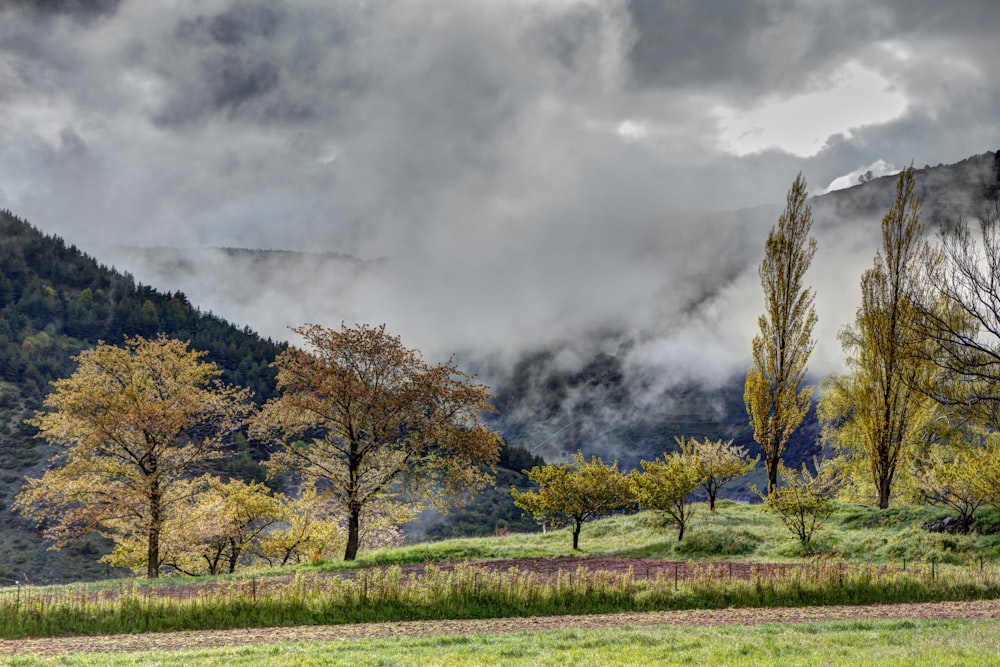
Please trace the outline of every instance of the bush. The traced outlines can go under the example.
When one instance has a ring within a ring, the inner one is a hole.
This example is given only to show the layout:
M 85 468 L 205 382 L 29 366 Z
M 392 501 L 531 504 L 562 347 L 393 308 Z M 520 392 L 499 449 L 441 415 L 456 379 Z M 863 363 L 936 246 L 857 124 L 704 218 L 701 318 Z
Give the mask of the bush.
M 760 536 L 744 530 L 718 529 L 707 529 L 693 532 L 688 535 L 687 539 L 677 544 L 675 548 L 675 553 L 690 556 L 702 556 L 706 557 L 747 555 L 752 554 L 763 541 Z

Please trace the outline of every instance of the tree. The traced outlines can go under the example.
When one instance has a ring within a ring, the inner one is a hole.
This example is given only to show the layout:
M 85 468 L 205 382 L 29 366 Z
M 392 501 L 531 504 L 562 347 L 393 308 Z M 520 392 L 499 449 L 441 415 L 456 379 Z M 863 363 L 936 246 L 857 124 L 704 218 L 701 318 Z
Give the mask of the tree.
M 882 220 L 882 250 L 876 252 L 874 266 L 862 275 L 862 299 L 854 325 L 841 330 L 840 339 L 847 356 L 848 375 L 826 379 L 819 407 L 819 415 L 826 439 L 842 450 L 856 450 L 865 457 L 876 492 L 878 507 L 887 509 L 897 471 L 924 433 L 924 426 L 931 417 L 935 405 L 926 393 L 933 379 L 933 367 L 928 360 L 928 344 L 920 329 L 920 304 L 929 302 L 919 269 L 929 249 L 922 237 L 922 227 L 919 221 L 920 203 L 914 196 L 914 173 L 912 167 L 902 172 L 897 182 L 896 198 L 890 210 Z
M 754 486 L 750 487 L 764 502 L 765 509 L 774 512 L 782 522 L 798 539 L 803 547 L 808 546 L 814 533 L 820 529 L 836 508 L 831 496 L 832 488 L 832 481 L 816 463 L 818 469 L 815 475 L 809 472 L 804 463 L 800 472 L 780 465 L 779 472 L 785 486 L 771 489 L 765 496 Z
M 338 330 L 310 325 L 292 330 L 304 338 L 308 349 L 288 348 L 274 362 L 280 396 L 267 402 L 252 424 L 252 432 L 260 437 L 279 436 L 284 447 L 269 460 L 271 471 L 292 470 L 321 485 L 348 519 L 345 560 L 355 560 L 359 546 L 360 522 L 366 506 L 403 497 L 417 505 L 427 503 L 442 509 L 493 481 L 489 468 L 498 460 L 502 439 L 480 421 L 483 412 L 492 412 L 489 389 L 455 367 L 451 362 L 432 366 L 423 361 L 418 351 L 404 347 L 399 338 L 388 334 L 384 326 L 343 326 Z
M 949 381 L 939 382 L 930 388 L 935 400 L 953 410 L 957 409 L 994 430 L 1000 429 L 1000 202 L 995 201 L 985 208 L 977 221 L 962 219 L 946 224 L 941 232 L 937 249 L 927 254 L 926 275 L 932 289 L 920 306 L 919 333 L 929 341 L 927 357 Z
M 694 512 L 689 501 L 692 492 L 705 481 L 702 465 L 698 458 L 681 452 L 673 452 L 651 461 L 640 461 L 644 472 L 633 474 L 631 478 L 632 492 L 640 507 L 655 510 L 667 516 L 678 530 L 678 541 L 682 540 L 687 526 Z
M 322 561 L 336 549 L 343 549 L 346 538 L 340 528 L 339 521 L 315 489 L 310 489 L 298 499 L 281 498 L 283 511 L 281 525 L 269 531 L 261 537 L 258 547 L 261 556 L 270 566 L 283 566 L 290 563 L 299 563 L 305 560 L 316 562 Z
M 30 423 L 38 428 L 40 437 L 67 449 L 41 478 L 29 479 L 16 498 L 15 509 L 45 525 L 44 533 L 59 548 L 78 536 L 95 531 L 115 541 L 123 549 L 131 539 L 145 542 L 145 567 L 148 578 L 157 577 L 162 561 L 159 542 L 171 506 L 179 501 L 178 486 L 208 460 L 219 456 L 226 437 L 239 427 L 250 408 L 245 390 L 226 387 L 213 380 L 221 373 L 215 365 L 201 360 L 205 353 L 190 350 L 187 343 L 162 337 L 148 340 L 138 337 L 124 339 L 124 348 L 103 344 L 77 355 L 78 369 L 68 378 L 57 381 L 44 403 L 48 411 L 38 411 Z
M 719 490 L 731 481 L 748 474 L 755 468 L 760 456 L 750 459 L 746 448 L 734 445 L 733 440 L 725 441 L 711 441 L 707 438 L 700 442 L 693 438 L 687 440 L 681 435 L 675 438 L 682 453 L 698 460 L 704 480 L 701 485 L 709 496 L 710 511 L 716 511 L 715 503 Z
M 266 531 L 280 521 L 284 515 L 281 498 L 274 496 L 262 482 L 247 483 L 237 479 L 227 481 L 207 475 L 193 481 L 192 491 L 182 505 L 178 518 L 183 526 L 179 531 L 176 561 L 165 563 L 185 574 L 208 574 L 233 573 L 241 562 L 252 558 L 251 552 L 256 548 Z
M 549 521 L 554 527 L 572 521 L 572 550 L 579 550 L 579 536 L 584 522 L 598 515 L 625 507 L 631 502 L 629 479 L 618 470 L 618 462 L 607 465 L 598 457 L 592 457 L 588 463 L 579 451 L 569 463 L 540 465 L 524 471 L 530 479 L 539 486 L 539 490 L 522 492 L 511 486 L 511 493 L 516 506 L 531 514 L 538 522 Z
M 980 507 L 988 502 L 992 494 L 984 482 L 988 479 L 988 472 L 996 460 L 989 450 L 976 448 L 960 452 L 947 461 L 943 452 L 936 452 L 918 466 L 914 466 L 913 474 L 917 489 L 924 502 L 936 506 L 950 508 L 957 512 L 963 534 L 970 532 L 975 522 L 976 514 Z
M 791 435 L 801 423 L 809 409 L 812 388 L 800 388 L 806 372 L 807 362 L 815 343 L 812 333 L 816 320 L 814 305 L 815 293 L 803 286 L 803 278 L 816 252 L 816 240 L 809 236 L 812 224 L 811 209 L 806 203 L 806 183 L 799 173 L 787 195 L 786 208 L 769 234 L 765 246 L 765 256 L 758 270 L 764 291 L 765 309 L 758 322 L 760 331 L 753 341 L 753 363 L 747 374 L 744 398 L 756 441 L 762 449 L 768 478 L 768 491 L 776 485 L 778 466 Z

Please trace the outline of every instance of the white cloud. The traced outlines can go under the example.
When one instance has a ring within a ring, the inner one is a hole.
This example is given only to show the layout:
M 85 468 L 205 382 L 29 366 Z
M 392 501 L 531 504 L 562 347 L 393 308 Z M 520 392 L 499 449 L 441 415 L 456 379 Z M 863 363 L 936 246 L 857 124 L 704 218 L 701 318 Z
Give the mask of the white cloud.
M 826 193 L 851 187 L 859 184 L 861 178 L 865 175 L 870 173 L 873 178 L 900 173 L 900 169 L 892 164 L 880 159 L 872 163 L 858 168 L 833 180 L 823 192 Z
M 616 131 L 621 137 L 627 141 L 637 141 L 645 138 L 648 134 L 646 122 L 629 119 L 625 119 L 619 124 Z
M 737 156 L 744 156 L 775 148 L 803 157 L 814 156 L 825 147 L 829 137 L 836 134 L 850 136 L 854 128 L 887 122 L 901 116 L 908 108 L 907 97 L 879 73 L 853 61 L 845 64 L 828 77 L 820 78 L 814 85 L 814 90 L 789 97 L 773 97 L 748 110 L 719 105 L 713 112 L 720 128 L 719 142 L 723 149 Z

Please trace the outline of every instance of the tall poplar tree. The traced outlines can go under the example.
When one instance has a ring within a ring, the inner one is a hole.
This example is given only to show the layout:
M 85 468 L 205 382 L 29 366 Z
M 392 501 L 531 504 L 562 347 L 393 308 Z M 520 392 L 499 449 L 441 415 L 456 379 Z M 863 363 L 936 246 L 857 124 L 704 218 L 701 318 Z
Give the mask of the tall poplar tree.
M 810 236 L 812 221 L 811 208 L 806 204 L 807 194 L 805 181 L 799 173 L 788 193 L 785 209 L 766 241 L 764 258 L 758 270 L 765 296 L 765 311 L 758 320 L 760 332 L 753 340 L 753 363 L 746 377 L 744 400 L 756 440 L 762 449 L 768 478 L 768 494 L 776 488 L 779 463 L 790 438 L 809 410 L 812 387 L 801 387 L 810 355 L 815 343 L 812 333 L 816 320 L 814 305 L 815 292 L 803 286 L 803 279 L 816 252 L 816 240 Z
M 873 267 L 864 272 L 861 280 L 862 300 L 853 326 L 845 327 L 840 336 L 850 374 L 826 379 L 819 409 L 825 437 L 850 455 L 863 455 L 875 487 L 879 508 L 887 508 L 898 470 L 921 435 L 935 405 L 925 391 L 932 378 L 934 368 L 930 360 L 929 343 L 919 327 L 922 316 L 918 304 L 928 302 L 921 268 L 929 251 L 919 219 L 920 202 L 914 194 L 915 185 L 914 170 L 910 167 L 899 175 L 894 203 L 881 222 L 883 246 L 876 254 Z

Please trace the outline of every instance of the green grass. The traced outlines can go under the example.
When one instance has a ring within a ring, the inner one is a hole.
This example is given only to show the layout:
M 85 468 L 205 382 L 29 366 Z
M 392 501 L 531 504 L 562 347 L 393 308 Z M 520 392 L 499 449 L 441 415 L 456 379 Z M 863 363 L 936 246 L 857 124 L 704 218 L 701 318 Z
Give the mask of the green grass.
M 758 666 L 779 664 L 785 667 L 828 665 L 904 666 L 949 665 L 983 666 L 1000 664 L 1000 623 L 993 621 L 857 621 L 795 625 L 688 627 L 653 626 L 584 630 L 580 629 L 503 634 L 325 642 L 299 642 L 174 652 L 153 652 L 142 654 L 81 654 L 57 657 L 14 657 L 9 664 L 13 667 L 32 667 L 50 665 L 101 666 L 152 665 L 205 667 L 236 663 L 244 667 L 278 664 L 289 666 L 349 665 L 356 667 L 379 665 L 446 665 L 455 667 L 490 664 L 515 665 L 693 665 L 697 664 Z
M 356 578 L 302 574 L 288 581 L 247 579 L 223 581 L 183 597 L 161 594 L 160 589 L 137 582 L 95 592 L 82 587 L 5 589 L 0 594 L 0 635 L 4 638 L 347 623 L 426 619 L 449 619 L 710 608 L 860 604 L 944 600 L 968 600 L 1000 597 L 1000 566 L 911 566 L 906 572 L 872 565 L 850 565 L 837 561 L 818 560 L 778 571 L 754 570 L 749 578 L 734 577 L 727 567 L 706 567 L 691 578 L 678 578 L 668 568 L 651 579 L 633 577 L 632 573 L 591 572 L 564 562 L 567 567 L 548 579 L 528 570 L 495 571 L 463 564 L 450 571 L 430 566 L 424 574 L 403 574 L 398 567 L 363 571 Z
M 655 515 L 647 513 L 611 517 L 585 525 L 579 552 L 573 552 L 567 530 L 486 538 L 455 539 L 368 552 L 356 563 L 333 562 L 293 569 L 251 572 L 215 578 L 105 581 L 43 588 L 25 586 L 0 588 L 0 637 L 133 632 L 441 618 L 472 618 L 693 608 L 952 600 L 1000 597 L 1000 562 L 995 563 L 997 535 L 952 536 L 926 533 L 919 524 L 938 515 L 933 510 L 908 508 L 881 511 L 859 506 L 842 506 L 808 549 L 803 549 L 775 519 L 755 507 L 722 501 L 716 514 L 701 508 L 683 542 Z M 553 561 L 564 574 L 558 581 L 543 581 L 530 572 L 495 573 L 466 565 L 450 573 L 431 567 L 427 576 L 404 575 L 392 564 L 454 562 L 572 555 L 670 559 L 695 562 L 703 560 L 796 563 L 802 567 L 775 577 L 731 580 L 724 569 L 686 581 L 676 582 L 669 571 L 655 581 L 579 571 L 571 558 Z M 388 569 L 367 570 L 349 578 L 324 576 L 325 572 L 356 568 L 366 565 L 389 565 Z M 184 600 L 163 593 L 163 588 L 193 587 Z
M 760 506 L 720 500 L 717 512 L 711 514 L 704 503 L 699 506 L 682 542 L 676 541 L 676 531 L 651 513 L 615 516 L 584 524 L 578 551 L 573 552 L 568 529 L 495 537 L 452 539 L 365 552 L 356 563 L 328 562 L 317 567 L 321 570 L 337 570 L 369 565 L 572 556 L 600 556 L 692 560 L 791 561 L 817 557 L 887 563 L 930 561 L 958 564 L 981 558 L 1000 562 L 1000 533 L 989 535 L 953 535 L 928 533 L 921 526 L 925 521 L 946 515 L 937 508 L 907 507 L 884 510 L 858 505 L 842 505 L 804 550 L 775 517 L 762 511 Z M 985 511 L 982 523 L 1000 525 L 1000 514 Z

